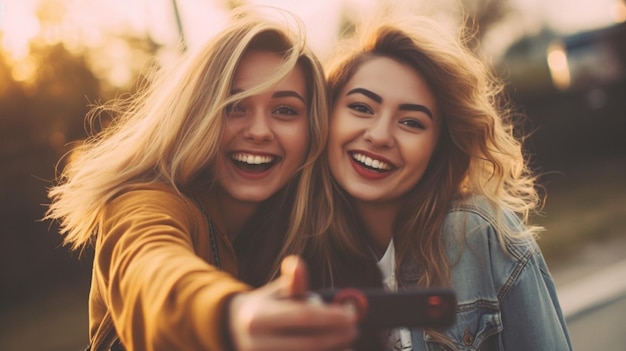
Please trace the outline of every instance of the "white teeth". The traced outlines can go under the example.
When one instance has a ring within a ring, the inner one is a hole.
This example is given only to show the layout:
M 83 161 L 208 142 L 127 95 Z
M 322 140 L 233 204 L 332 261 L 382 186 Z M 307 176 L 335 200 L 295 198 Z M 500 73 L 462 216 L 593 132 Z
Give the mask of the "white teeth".
M 351 155 L 353 159 L 354 159 L 359 162 L 364 164 L 369 167 L 382 170 L 391 170 L 392 168 L 390 165 L 383 161 L 373 159 L 365 155 L 358 153 L 352 153 Z
M 232 155 L 232 158 L 237 161 L 242 162 L 249 164 L 266 164 L 272 162 L 275 158 L 271 156 L 265 156 L 255 155 L 243 153 L 236 153 Z

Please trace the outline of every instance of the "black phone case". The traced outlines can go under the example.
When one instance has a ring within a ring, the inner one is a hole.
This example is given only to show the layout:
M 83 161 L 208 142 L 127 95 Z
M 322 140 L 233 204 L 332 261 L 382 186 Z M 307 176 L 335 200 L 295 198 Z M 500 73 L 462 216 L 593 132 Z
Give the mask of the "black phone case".
M 395 292 L 389 292 L 382 289 L 331 289 L 315 291 L 326 303 L 343 301 L 337 301 L 338 295 L 344 301 L 350 298 L 354 291 L 367 301 L 365 311 L 360 311 L 362 314 L 360 323 L 365 327 L 376 328 L 408 327 L 427 328 L 444 328 L 454 324 L 456 315 L 456 295 L 452 289 L 440 288 L 406 289 Z M 346 295 L 346 290 L 350 290 Z

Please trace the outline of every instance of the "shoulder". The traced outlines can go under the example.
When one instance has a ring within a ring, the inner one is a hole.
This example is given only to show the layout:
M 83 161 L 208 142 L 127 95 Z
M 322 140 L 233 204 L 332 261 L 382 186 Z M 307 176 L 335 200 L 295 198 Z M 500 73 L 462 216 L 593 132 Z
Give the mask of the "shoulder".
M 537 252 L 538 248 L 532 235 L 528 234 L 524 224 L 517 214 L 510 210 L 499 206 L 482 196 L 474 195 L 455 201 L 448 212 L 444 220 L 443 233 L 444 241 L 454 246 L 461 245 L 476 247 L 490 248 L 494 250 L 503 249 L 518 260 Z
M 502 207 L 483 196 L 479 195 L 473 195 L 455 200 L 452 204 L 447 216 L 446 220 L 455 220 L 461 217 L 469 217 L 473 218 L 474 222 L 486 222 L 494 225 L 499 218 L 504 220 L 507 225 L 512 229 L 523 230 L 523 225 L 520 219 L 514 212 Z
M 443 238 L 451 268 L 451 276 L 457 290 L 469 292 L 480 290 L 487 296 L 494 298 L 503 294 L 513 284 L 519 279 L 520 275 L 529 265 L 533 265 L 534 257 L 540 254 L 540 249 L 531 235 L 506 236 L 501 233 L 502 228 L 496 225 L 498 219 L 512 232 L 525 233 L 523 223 L 513 212 L 497 208 L 482 197 L 472 197 L 455 204 L 446 217 L 444 225 Z
M 105 207 L 105 216 L 109 217 L 113 217 L 117 215 L 126 216 L 133 216 L 137 218 L 152 219 L 156 218 L 181 220 L 187 222 L 191 221 L 195 222 L 195 217 L 201 214 L 198 208 L 190 198 L 175 189 L 171 186 L 161 183 L 147 184 L 133 185 L 125 188 L 110 200 L 107 203 Z
M 189 247 L 195 246 L 198 238 L 208 231 L 202 212 L 191 199 L 170 186 L 163 184 L 141 184 L 126 187 L 106 203 L 98 219 L 98 230 L 97 245 L 102 250 L 110 250 L 121 243 L 130 247 L 135 247 L 138 243 L 157 242 L 163 243 L 175 241 Z
M 144 206 L 160 206 L 167 205 L 167 207 L 176 206 L 181 206 L 186 207 L 193 203 L 191 199 L 171 186 L 163 183 L 152 183 L 148 184 L 139 184 L 126 187 L 115 195 L 108 203 L 109 206 L 119 206 L 125 204 L 141 203 Z
M 450 264 L 450 278 L 457 297 L 457 322 L 451 327 L 444 331 L 445 337 L 458 348 L 487 349 L 497 349 L 503 337 L 509 338 L 516 335 L 527 335 L 528 329 L 522 329 L 531 324 L 517 323 L 525 316 L 531 315 L 532 307 L 542 302 L 536 288 L 546 284 L 542 271 L 544 265 L 540 251 L 531 235 L 508 236 L 501 234 L 497 221 L 513 232 L 525 233 L 523 222 L 514 212 L 499 207 L 482 196 L 473 196 L 458 201 L 450 208 L 445 219 L 443 236 Z M 516 326 L 511 327 L 511 320 L 515 320 Z M 430 336 L 423 337 L 430 340 Z

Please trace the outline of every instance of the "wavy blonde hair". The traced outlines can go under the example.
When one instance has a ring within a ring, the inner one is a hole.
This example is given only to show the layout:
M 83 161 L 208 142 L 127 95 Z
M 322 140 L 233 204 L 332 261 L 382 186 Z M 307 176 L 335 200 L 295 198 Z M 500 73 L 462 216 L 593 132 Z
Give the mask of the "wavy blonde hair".
M 487 67 L 466 47 L 464 33 L 453 34 L 428 18 L 415 16 L 405 18 L 394 16 L 369 22 L 370 27 L 358 29 L 355 36 L 338 45 L 340 50 L 327 68 L 328 82 L 332 103 L 337 100 L 338 95 L 360 66 L 375 57 L 387 57 L 409 65 L 423 75 L 434 93 L 441 113 L 442 123 L 439 142 L 428 168 L 419 183 L 410 192 L 394 224 L 394 241 L 398 263 L 396 270 L 409 259 L 424 268 L 418 284 L 422 286 L 448 285 L 450 268 L 441 238 L 441 233 L 445 217 L 456 201 L 476 194 L 484 196 L 496 211 L 496 226 L 503 243 L 521 236 L 534 235 L 542 229 L 529 224 L 529 214 L 539 208 L 541 200 L 535 186 L 535 180 L 524 156 L 521 141 L 514 134 L 513 114 L 502 94 L 502 85 Z M 364 252 L 358 232 L 364 230 L 351 206 L 349 197 L 331 178 L 328 182 L 333 187 L 334 207 L 334 219 L 326 250 L 330 247 L 338 247 L 340 252 L 361 256 L 368 255 L 369 251 Z M 526 225 L 524 232 L 515 232 L 505 224 L 503 212 L 507 209 L 517 213 Z M 326 269 L 332 280 L 332 262 L 328 261 Z M 327 165 L 321 174 L 330 178 Z M 397 272 L 401 285 L 403 276 Z
M 301 23 L 295 16 L 283 11 L 284 19 L 292 19 L 291 23 L 276 21 L 246 8 L 234 14 L 228 27 L 201 48 L 191 53 L 170 70 L 161 69 L 147 86 L 129 100 L 122 101 L 117 105 L 106 105 L 95 108 L 90 113 L 92 118 L 103 112 L 114 112 L 114 122 L 102 132 L 91 137 L 74 150 L 72 158 L 58 177 L 57 183 L 49 189 L 50 206 L 44 218 L 60 221 L 60 234 L 64 235 L 64 243 L 75 249 L 82 248 L 92 239 L 98 215 L 109 200 L 130 185 L 135 184 L 160 182 L 168 184 L 180 191 L 198 181 L 198 176 L 212 167 L 219 148 L 225 109 L 230 104 L 265 90 L 278 82 L 299 65 L 305 73 L 308 93 L 307 99 L 310 147 L 306 159 L 293 181 L 287 187 L 295 190 L 288 195 L 294 197 L 283 253 L 299 251 L 304 245 L 300 234 L 306 225 L 305 208 L 311 195 L 308 185 L 311 181 L 313 165 L 323 151 L 328 132 L 328 101 L 322 65 L 305 44 L 305 33 Z M 233 77 L 242 56 L 249 50 L 270 51 L 283 57 L 283 65 L 271 78 L 251 89 L 235 94 L 231 93 Z

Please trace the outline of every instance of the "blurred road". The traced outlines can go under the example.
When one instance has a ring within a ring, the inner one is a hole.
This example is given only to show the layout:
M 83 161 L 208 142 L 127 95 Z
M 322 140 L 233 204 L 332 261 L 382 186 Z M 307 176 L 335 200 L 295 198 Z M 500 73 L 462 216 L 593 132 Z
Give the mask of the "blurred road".
M 598 306 L 589 310 L 585 313 L 574 318 L 568 321 L 568 325 L 575 351 L 608 350 L 624 350 L 626 343 L 626 295 L 622 293 L 621 298 L 615 300 L 611 300 L 604 304 Z
M 557 287 L 560 300 L 575 351 L 618 350 L 624 350 L 626 342 L 626 236 L 614 238 L 608 241 L 588 245 L 576 258 L 568 262 L 562 262 L 551 268 Z

